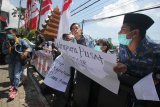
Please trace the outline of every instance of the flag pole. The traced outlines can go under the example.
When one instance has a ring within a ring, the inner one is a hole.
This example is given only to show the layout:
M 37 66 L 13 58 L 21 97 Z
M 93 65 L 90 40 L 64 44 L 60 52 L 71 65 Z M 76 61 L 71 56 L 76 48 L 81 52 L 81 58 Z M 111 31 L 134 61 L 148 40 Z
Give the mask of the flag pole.
M 39 17 L 37 30 L 38 32 L 40 29 L 39 30 L 40 18 L 41 13 L 40 15 L 41 11 L 42 5 L 43 0 L 40 0 L 40 4 Z M 38 36 L 37 34 L 36 37 L 36 41 L 37 43 Z
M 29 17 L 28 22 L 29 24 L 28 27 L 29 25 L 28 29 L 30 33 L 31 27 L 31 18 L 32 14 L 31 9 L 32 5 L 31 7 L 32 2 L 30 0 L 29 11 L 28 9 L 29 13 Z
M 40 0 L 40 6 L 39 15 L 38 26 L 37 30 L 41 30 L 39 29 L 40 19 L 40 14 L 41 16 L 40 12 L 41 14 L 42 4 L 43 0 Z
M 19 31 L 20 26 L 21 14 L 21 0 L 19 2 L 19 14 L 18 27 L 18 33 L 20 33 L 20 29 Z

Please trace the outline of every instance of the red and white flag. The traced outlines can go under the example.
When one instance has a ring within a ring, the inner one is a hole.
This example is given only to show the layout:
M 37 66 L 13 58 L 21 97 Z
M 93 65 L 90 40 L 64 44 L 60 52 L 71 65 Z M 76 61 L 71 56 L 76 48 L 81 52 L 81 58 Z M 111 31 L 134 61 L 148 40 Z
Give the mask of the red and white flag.
M 45 24 L 45 20 L 49 17 L 48 16 L 52 9 L 52 1 L 50 0 L 45 0 L 42 2 L 42 6 L 40 14 L 41 16 L 40 15 L 40 20 L 39 29 L 42 29 L 42 24 Z
M 36 29 L 37 29 L 38 25 L 38 21 L 39 11 L 37 5 L 36 0 L 27 0 L 27 7 L 26 14 L 25 23 L 26 21 L 25 26 L 30 28 L 31 30 Z
M 25 11 L 25 20 L 24 18 L 25 24 L 25 28 L 28 29 L 29 25 L 29 13 L 27 8 Z
M 24 18 L 25 24 L 25 28 L 28 29 L 29 27 L 29 19 L 30 21 L 29 15 L 30 11 L 29 13 L 31 5 L 31 0 L 27 0 L 27 7 L 25 11 L 25 20 Z
M 64 0 L 63 8 L 61 14 L 60 22 L 58 31 L 58 35 L 57 38 L 62 38 L 62 34 L 67 33 L 71 32 L 70 31 L 69 29 L 70 25 L 69 26 L 70 22 L 69 24 L 70 15 L 70 11 L 69 8 L 72 2 L 72 0 Z

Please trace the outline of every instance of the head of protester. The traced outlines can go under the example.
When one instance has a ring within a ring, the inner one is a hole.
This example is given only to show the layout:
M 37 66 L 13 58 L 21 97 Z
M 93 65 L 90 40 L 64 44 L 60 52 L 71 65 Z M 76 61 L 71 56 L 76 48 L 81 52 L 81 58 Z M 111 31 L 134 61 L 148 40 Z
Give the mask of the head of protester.
M 95 42 L 93 38 L 92 38 L 88 35 L 84 35 L 82 31 L 81 26 L 77 23 L 73 23 L 72 25 L 71 23 L 70 30 L 71 32 L 74 37 L 72 41 L 75 43 L 79 44 L 92 48 L 94 48 Z
M 160 72 L 160 55 L 159 51 L 160 49 L 160 45 L 158 44 L 156 44 L 150 41 L 146 38 L 146 31 L 152 26 L 154 22 L 152 18 L 144 14 L 136 13 L 129 13 L 124 16 L 124 19 L 123 24 L 121 28 L 121 29 L 118 34 L 119 44 L 120 42 L 119 51 L 119 60 L 118 64 L 114 67 L 114 71 L 124 77 L 124 75 L 130 75 L 136 77 L 140 79 L 149 74 L 150 74 L 152 71 L 154 75 L 156 72 Z M 131 79 L 130 82 L 134 83 Z
M 135 13 L 129 13 L 125 15 L 124 18 L 123 24 L 120 31 L 119 30 L 118 37 L 119 42 L 121 45 L 125 45 L 131 47 L 132 47 L 139 44 L 145 37 L 146 36 L 146 32 L 151 26 L 154 22 L 149 16 L 143 14 Z
M 78 23 L 74 23 L 70 26 L 70 30 L 73 35 L 74 35 L 76 40 L 77 40 L 81 39 L 83 32 L 82 34 L 82 30 L 79 24 Z
M 105 52 L 103 53 L 108 53 L 106 52 L 110 49 L 111 45 L 108 41 L 107 39 L 100 39 L 95 42 L 97 42 L 95 46 L 95 50 Z
M 70 41 L 74 38 L 73 35 L 66 33 L 65 32 L 62 36 L 62 39 L 66 41 Z

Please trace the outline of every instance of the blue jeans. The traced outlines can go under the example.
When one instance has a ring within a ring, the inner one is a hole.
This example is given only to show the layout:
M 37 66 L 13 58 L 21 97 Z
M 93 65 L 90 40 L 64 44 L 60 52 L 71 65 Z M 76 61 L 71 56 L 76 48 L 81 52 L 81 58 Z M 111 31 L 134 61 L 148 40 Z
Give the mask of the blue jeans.
M 14 86 L 15 89 L 18 90 L 18 88 L 21 76 L 23 71 L 23 67 L 20 61 L 14 61 L 10 64 L 9 65 L 9 70 L 8 68 L 9 72 L 9 76 L 11 85 Z

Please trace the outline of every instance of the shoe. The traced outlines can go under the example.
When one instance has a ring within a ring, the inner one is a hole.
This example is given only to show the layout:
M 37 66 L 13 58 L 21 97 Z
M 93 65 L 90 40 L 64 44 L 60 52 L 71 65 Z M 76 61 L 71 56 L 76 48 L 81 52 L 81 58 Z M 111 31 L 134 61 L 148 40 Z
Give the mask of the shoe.
M 13 89 L 9 94 L 9 99 L 14 99 L 17 95 L 17 90 Z
M 12 85 L 9 89 L 9 92 L 13 91 L 14 87 Z

